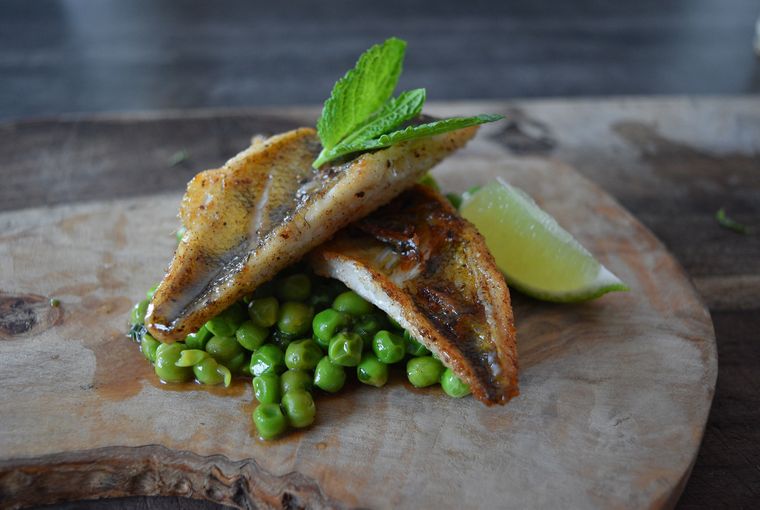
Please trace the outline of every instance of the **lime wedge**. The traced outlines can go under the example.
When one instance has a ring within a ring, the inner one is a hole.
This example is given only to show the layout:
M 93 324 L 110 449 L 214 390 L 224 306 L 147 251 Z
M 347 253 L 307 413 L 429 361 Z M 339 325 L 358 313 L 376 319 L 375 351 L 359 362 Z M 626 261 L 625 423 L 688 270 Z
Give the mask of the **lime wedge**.
M 473 223 L 484 237 L 487 245 L 509 284 L 522 292 L 538 299 L 559 302 L 577 302 L 595 298 L 612 291 L 625 291 L 629 288 L 605 267 L 551 216 L 540 208 L 526 193 L 502 180 L 498 180 L 464 195 L 460 210 L 462 216 Z

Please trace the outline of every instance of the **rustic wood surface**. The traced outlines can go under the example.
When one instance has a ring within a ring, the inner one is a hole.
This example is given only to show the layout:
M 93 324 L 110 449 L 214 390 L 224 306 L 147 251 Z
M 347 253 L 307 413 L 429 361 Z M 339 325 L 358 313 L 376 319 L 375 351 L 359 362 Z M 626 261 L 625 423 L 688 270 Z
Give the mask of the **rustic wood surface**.
M 499 126 L 489 126 L 479 139 L 436 171 L 444 189 L 459 191 L 503 176 L 532 194 L 631 287 L 631 291 L 581 305 L 565 306 L 518 300 L 516 310 L 521 370 L 521 396 L 504 408 L 488 408 L 473 399 L 453 400 L 436 390 L 413 392 L 397 381 L 383 391 L 365 387 L 319 400 L 320 418 L 315 427 L 273 443 L 256 441 L 248 415 L 252 407 L 250 386 L 241 382 L 228 390 L 158 384 L 148 364 L 123 333 L 131 302 L 158 280 L 175 243 L 177 193 L 5 213 L 2 258 L 11 265 L 0 281 L 9 310 L 4 330 L 0 430 L 0 487 L 10 505 L 37 504 L 60 498 L 139 494 L 203 496 L 226 504 L 286 505 L 288 498 L 310 507 L 346 505 L 375 508 L 417 508 L 446 505 L 480 508 L 499 506 L 588 507 L 610 505 L 630 508 L 669 506 L 675 499 L 696 455 L 713 394 L 717 364 L 711 320 L 689 282 L 665 248 L 607 195 L 563 164 L 546 160 L 514 161 L 493 138 Z M 45 302 L 55 295 L 63 305 L 54 309 Z M 397 487 L 393 494 L 376 489 L 388 483 Z M 152 480 L 156 463 L 162 477 Z M 26 313 L 35 318 L 29 328 Z
M 757 374 L 751 371 L 758 358 L 756 345 L 748 341 L 756 311 L 758 245 L 756 236 L 743 237 L 718 228 L 712 217 L 717 201 L 744 222 L 757 223 L 757 161 L 758 101 L 751 98 L 729 100 L 619 100 L 603 102 L 532 102 L 484 105 L 461 105 L 465 109 L 497 108 L 511 113 L 513 120 L 472 148 L 483 162 L 489 161 L 488 150 L 517 174 L 529 167 L 573 176 L 552 160 L 568 161 L 608 189 L 644 219 L 680 257 L 713 308 L 720 342 L 722 324 L 732 370 L 726 402 L 721 405 L 720 384 L 712 422 L 722 424 L 721 430 L 708 429 L 705 447 L 694 471 L 700 486 L 686 491 L 684 505 L 709 502 L 716 474 L 729 473 L 722 487 L 748 503 L 755 494 L 752 482 L 758 480 L 752 464 L 758 457 L 751 412 L 756 409 Z M 69 202 L 142 194 L 182 185 L 196 168 L 216 164 L 242 145 L 251 132 L 288 127 L 303 114 L 293 111 L 261 117 L 248 114 L 204 114 L 163 118 L 23 123 L 3 126 L 3 177 L 11 185 L 2 189 L 5 209 L 16 209 L 54 202 Z M 187 147 L 189 159 L 169 168 L 167 157 Z M 148 272 L 151 255 L 164 240 L 158 236 L 148 252 L 141 253 Z M 532 303 L 518 302 L 518 312 L 528 316 Z M 150 276 L 137 271 L 129 287 Z M 546 207 L 561 207 L 562 200 L 548 202 Z M 16 219 L 34 211 L 3 216 Z M 104 288 L 108 285 L 94 281 L 90 284 Z M 3 235 L 11 228 L 4 220 Z M 696 181 L 688 178 L 696 167 Z M 46 319 L 53 324 L 60 319 L 52 316 Z M 46 212 L 61 214 L 64 208 Z M 98 203 L 78 207 L 98 207 Z M 584 239 L 595 247 L 594 239 Z M 453 104 L 444 109 L 457 110 Z

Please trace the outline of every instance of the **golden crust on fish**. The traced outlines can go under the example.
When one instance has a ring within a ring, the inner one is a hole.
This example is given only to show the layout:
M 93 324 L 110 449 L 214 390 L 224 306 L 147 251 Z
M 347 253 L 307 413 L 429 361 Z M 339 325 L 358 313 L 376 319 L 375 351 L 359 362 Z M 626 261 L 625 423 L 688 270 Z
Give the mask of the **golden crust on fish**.
M 329 238 L 337 231 L 387 202 L 410 186 L 432 167 L 472 138 L 478 129 L 471 127 L 423 139 L 404 142 L 379 151 L 364 154 L 346 163 L 313 169 L 311 165 L 321 149 L 316 132 L 308 127 L 277 135 L 265 140 L 255 139 L 250 147 L 230 160 L 221 168 L 199 173 L 188 185 L 179 214 L 187 231 L 179 245 L 166 275 L 158 288 L 148 309 L 146 325 L 151 334 L 163 341 L 179 340 L 200 328 L 203 324 Z
M 338 279 L 383 310 L 409 331 L 471 387 L 474 396 L 487 405 L 502 404 L 518 394 L 516 341 L 514 324 L 508 288 L 482 238 L 473 225 L 463 219 L 441 194 L 426 186 L 417 185 L 400 195 L 387 205 L 341 232 L 331 241 L 312 252 L 310 259 L 316 273 Z

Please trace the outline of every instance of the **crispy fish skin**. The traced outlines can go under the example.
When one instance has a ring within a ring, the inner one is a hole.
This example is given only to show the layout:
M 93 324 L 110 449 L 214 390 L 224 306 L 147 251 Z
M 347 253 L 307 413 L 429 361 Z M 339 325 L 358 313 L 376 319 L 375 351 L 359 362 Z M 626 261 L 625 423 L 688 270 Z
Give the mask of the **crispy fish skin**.
M 383 310 L 409 331 L 471 387 L 473 395 L 486 405 L 503 404 L 518 394 L 518 373 L 515 329 L 508 288 L 481 236 L 472 224 L 462 218 L 441 194 L 427 186 L 415 185 L 387 205 L 341 232 L 331 241 L 314 250 L 309 259 L 317 274 L 338 279 Z
M 180 340 L 200 328 L 203 324 L 329 238 L 337 231 L 387 202 L 410 186 L 432 167 L 473 137 L 478 128 L 472 127 L 424 139 L 404 142 L 376 152 L 364 154 L 344 164 L 313 169 L 311 165 L 321 149 L 316 130 L 303 128 L 277 135 L 265 140 L 255 139 L 250 147 L 230 160 L 221 168 L 199 173 L 188 185 L 179 213 L 187 230 L 176 251 L 167 273 L 155 293 L 146 317 L 146 327 L 160 341 Z

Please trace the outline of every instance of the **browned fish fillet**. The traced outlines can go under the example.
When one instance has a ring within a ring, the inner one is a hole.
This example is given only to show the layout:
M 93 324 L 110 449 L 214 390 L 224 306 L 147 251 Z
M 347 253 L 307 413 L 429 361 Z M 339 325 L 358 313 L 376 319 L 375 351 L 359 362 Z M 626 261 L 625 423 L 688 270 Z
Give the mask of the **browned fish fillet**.
M 471 387 L 474 396 L 487 405 L 502 404 L 518 394 L 515 330 L 508 288 L 481 236 L 472 224 L 462 218 L 441 194 L 426 186 L 417 185 L 403 193 L 387 205 L 341 232 L 331 241 L 321 246 L 311 254 L 310 260 L 317 274 L 338 279 L 387 313 L 408 330 Z
M 432 167 L 468 141 L 478 129 L 472 127 L 428 138 L 400 143 L 386 149 L 364 154 L 344 164 L 313 169 L 311 165 L 321 149 L 316 132 L 308 127 L 274 136 L 266 140 L 256 139 L 249 148 L 228 161 L 222 168 L 200 172 L 189 184 L 181 205 L 180 215 L 187 232 L 179 245 L 166 275 L 158 288 L 148 309 L 146 325 L 151 334 L 163 341 L 179 340 L 200 328 L 203 324 L 347 225 L 387 202 L 410 186 Z

